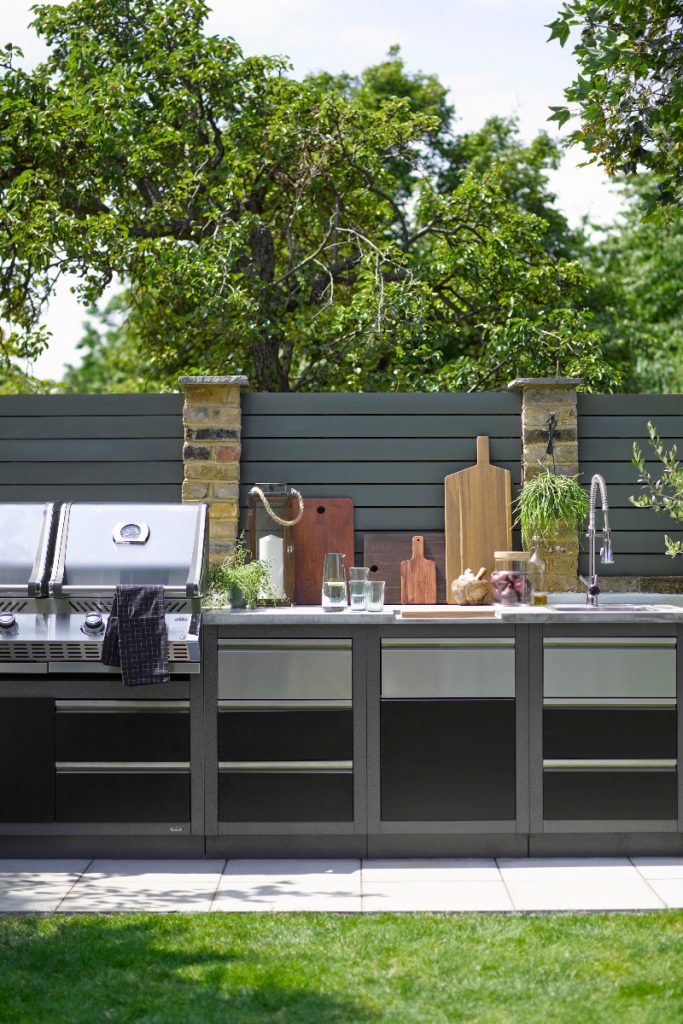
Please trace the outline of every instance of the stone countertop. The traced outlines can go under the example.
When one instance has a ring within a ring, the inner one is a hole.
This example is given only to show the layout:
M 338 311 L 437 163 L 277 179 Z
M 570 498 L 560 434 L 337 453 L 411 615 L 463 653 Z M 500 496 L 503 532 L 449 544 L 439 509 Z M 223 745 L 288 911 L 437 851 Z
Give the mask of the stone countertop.
M 553 624 L 650 623 L 683 622 L 683 598 L 679 595 L 644 594 L 603 596 L 597 609 L 588 608 L 582 595 L 571 594 L 552 596 L 546 607 L 491 605 L 491 616 L 478 618 L 469 617 L 465 608 L 458 612 L 457 606 L 420 606 L 426 611 L 433 607 L 434 617 L 401 619 L 401 606 L 386 606 L 382 612 L 356 612 L 349 609 L 339 612 L 324 612 L 320 606 L 266 607 L 255 609 L 206 608 L 203 613 L 203 621 L 206 626 L 227 625 L 251 626 L 290 625 L 368 626 L 394 624 L 425 625 L 464 623 L 469 627 L 481 624 L 501 623 L 514 624 Z M 557 605 L 572 606 L 570 610 L 558 610 Z M 445 610 L 453 611 L 453 617 L 443 617 Z

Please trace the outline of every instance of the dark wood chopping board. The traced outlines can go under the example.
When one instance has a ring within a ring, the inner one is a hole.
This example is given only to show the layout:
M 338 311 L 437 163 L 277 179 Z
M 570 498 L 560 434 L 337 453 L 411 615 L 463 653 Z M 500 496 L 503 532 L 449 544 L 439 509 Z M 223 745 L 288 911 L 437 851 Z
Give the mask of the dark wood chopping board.
M 413 532 L 364 533 L 363 563 L 370 568 L 369 579 L 385 579 L 385 604 L 401 604 L 401 583 L 400 570 L 401 562 L 411 558 Z M 437 603 L 446 603 L 445 576 L 445 538 L 443 532 L 427 532 L 420 535 L 424 537 L 424 556 L 436 562 Z
M 293 529 L 294 559 L 294 599 L 297 605 L 321 605 L 323 556 L 329 552 L 340 552 L 345 554 L 347 568 L 354 564 L 354 509 L 353 500 L 349 498 L 319 498 L 304 496 L 304 516 Z

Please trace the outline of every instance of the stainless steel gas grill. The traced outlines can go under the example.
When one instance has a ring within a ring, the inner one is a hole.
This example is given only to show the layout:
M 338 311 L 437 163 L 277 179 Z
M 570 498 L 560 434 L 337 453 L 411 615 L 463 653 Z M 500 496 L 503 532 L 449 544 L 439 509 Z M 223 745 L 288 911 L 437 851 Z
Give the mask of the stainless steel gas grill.
M 85 856 L 103 851 L 152 855 L 200 849 L 203 818 L 201 787 L 202 701 L 200 678 L 200 605 L 207 573 L 207 506 L 202 504 L 118 504 L 66 503 L 56 519 L 53 507 L 0 506 L 0 849 L 8 852 L 78 850 Z M 170 682 L 124 689 L 120 669 L 100 663 L 105 630 L 118 584 L 162 586 Z
M 45 511 L 39 523 L 37 506 L 0 506 L 0 530 L 5 522 L 9 526 L 0 539 L 0 597 L 11 594 L 12 602 L 0 606 L 0 662 L 47 665 L 49 672 L 67 663 L 70 669 L 114 673 L 118 670 L 99 664 L 105 628 L 117 584 L 163 585 L 170 672 L 199 673 L 200 600 L 206 586 L 206 505 L 66 503 L 61 508 L 54 546 L 54 557 L 49 584 L 50 601 L 27 600 L 48 595 L 47 568 L 53 537 L 53 511 Z M 24 521 L 21 527 L 12 517 L 11 509 Z M 7 542 L 16 534 L 23 543 Z

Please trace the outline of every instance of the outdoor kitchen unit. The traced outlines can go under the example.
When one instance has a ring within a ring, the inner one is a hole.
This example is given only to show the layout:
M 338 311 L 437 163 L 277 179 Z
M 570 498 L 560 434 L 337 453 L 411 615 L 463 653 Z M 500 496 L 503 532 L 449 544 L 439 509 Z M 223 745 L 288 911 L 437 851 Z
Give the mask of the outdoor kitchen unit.
M 0 523 L 10 523 L 16 537 L 24 537 L 21 562 L 13 567 L 8 527 L 1 541 L 11 554 L 0 560 L 0 836 L 44 837 L 44 843 L 73 842 L 73 836 L 89 837 L 83 851 L 98 852 L 97 836 L 134 845 L 133 850 L 163 851 L 162 836 L 184 841 L 202 830 L 201 756 L 200 607 L 207 574 L 207 509 L 205 504 L 64 503 L 56 520 L 51 505 L 39 514 L 30 506 L 0 506 Z M 163 614 L 168 640 L 168 682 L 124 687 L 121 670 L 101 662 L 106 627 L 118 585 L 162 588 Z M 21 516 L 23 534 L 12 516 Z M 29 533 L 36 541 L 30 552 Z

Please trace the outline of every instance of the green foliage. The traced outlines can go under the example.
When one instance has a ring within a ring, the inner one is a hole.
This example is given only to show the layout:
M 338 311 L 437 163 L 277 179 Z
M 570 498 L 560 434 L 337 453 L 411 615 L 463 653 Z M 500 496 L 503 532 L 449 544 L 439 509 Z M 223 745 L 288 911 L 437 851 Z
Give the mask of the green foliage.
M 221 563 L 209 567 L 209 601 L 213 606 L 222 607 L 232 605 L 239 606 L 243 598 L 247 608 L 253 609 L 265 601 L 275 601 L 271 580 L 269 562 L 260 560 L 251 560 L 243 535 L 236 542 L 232 553 Z
M 618 225 L 608 231 L 603 239 L 586 251 L 588 277 L 594 280 L 594 290 L 588 301 L 595 311 L 592 327 L 602 336 L 604 352 L 611 366 L 622 374 L 622 388 L 628 392 L 683 392 L 683 213 L 670 207 L 648 214 L 643 197 L 650 187 L 649 177 L 644 175 L 642 180 L 628 185 L 629 204 Z
M 408 74 L 397 50 L 358 77 L 321 75 L 295 82 L 281 58 L 245 58 L 233 39 L 203 35 L 207 9 L 202 0 L 72 0 L 71 4 L 37 6 L 34 25 L 51 50 L 46 61 L 28 74 L 7 57 L 0 91 L 0 316 L 15 325 L 10 355 L 43 347 L 36 325 L 61 273 L 76 274 L 78 298 L 91 307 L 115 276 L 126 281 L 124 334 L 133 356 L 117 363 L 120 337 L 86 335 L 84 372 L 68 371 L 67 388 L 111 380 L 159 388 L 174 387 L 179 373 L 244 372 L 260 390 L 480 389 L 504 386 L 511 375 L 581 374 L 589 387 L 609 391 L 616 382 L 582 308 L 587 283 L 575 258 L 582 242 L 554 207 L 545 172 L 557 161 L 557 149 L 545 134 L 526 148 L 513 122 L 493 118 L 480 133 L 456 137 L 446 90 L 432 74 Z
M 581 144 L 611 174 L 634 174 L 643 169 L 653 172 L 652 186 L 647 198 L 649 206 L 683 204 L 683 92 L 680 73 L 683 62 L 683 11 L 679 0 L 568 0 L 552 24 L 550 39 L 557 39 L 564 47 L 575 28 L 581 27 L 573 49 L 580 69 L 575 81 L 564 91 L 570 107 L 554 107 L 551 119 L 563 126 L 576 111 L 581 119 L 580 127 L 570 133 L 570 141 Z
M 668 516 L 678 522 L 683 522 L 683 467 L 677 459 L 677 448 L 675 444 L 667 449 L 653 424 L 648 422 L 647 427 L 650 439 L 650 445 L 663 467 L 661 476 L 655 479 L 647 468 L 644 454 L 638 443 L 634 441 L 632 462 L 639 472 L 638 481 L 646 492 L 642 495 L 628 498 L 632 504 L 640 508 L 649 508 Z M 664 535 L 666 554 L 673 558 L 679 554 L 683 555 L 683 541 L 674 541 L 670 536 Z
M 516 503 L 516 522 L 520 524 L 524 546 L 530 546 L 535 538 L 542 544 L 547 545 L 554 541 L 562 527 L 582 531 L 589 511 L 589 498 L 575 477 L 554 473 L 548 469 L 542 469 L 539 473 L 524 483 Z

